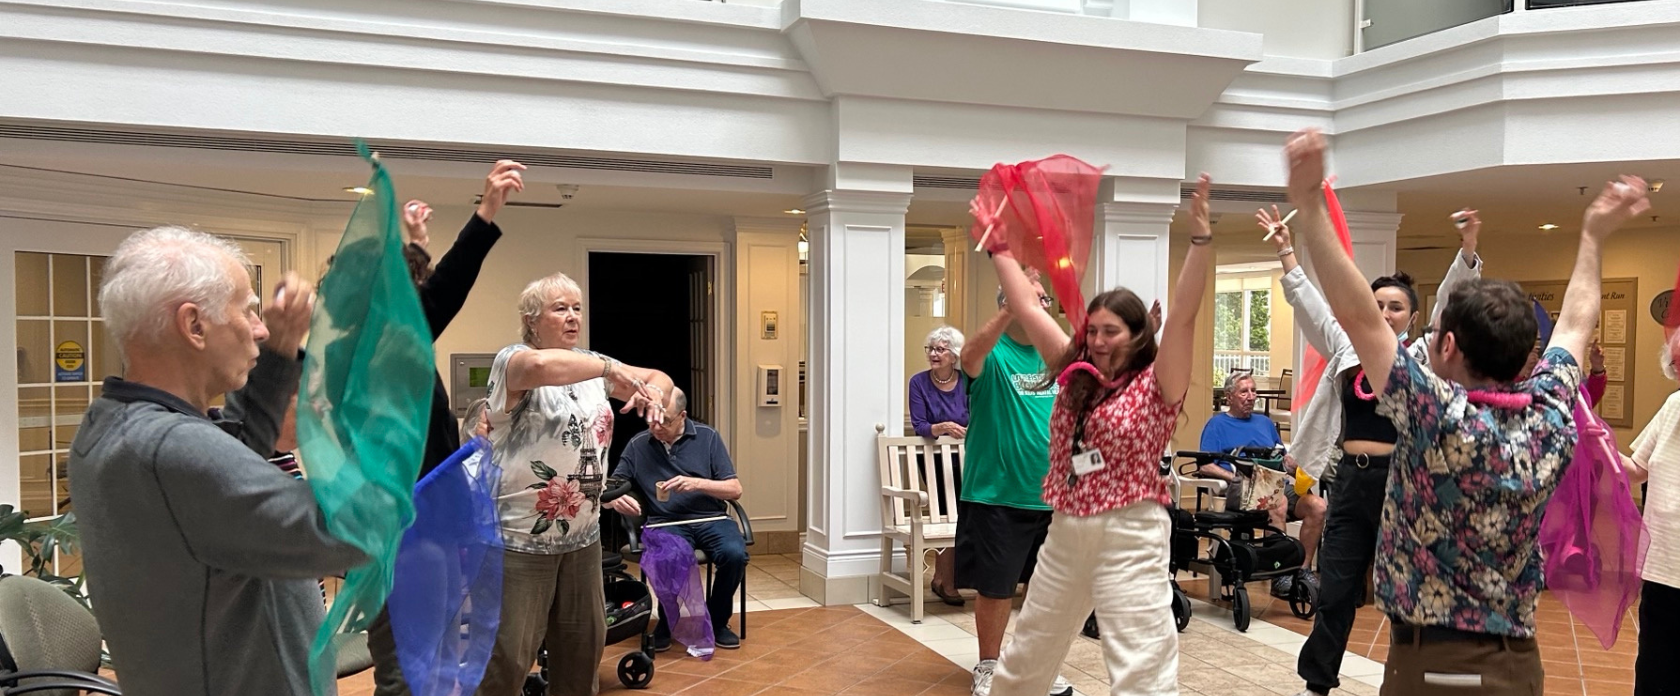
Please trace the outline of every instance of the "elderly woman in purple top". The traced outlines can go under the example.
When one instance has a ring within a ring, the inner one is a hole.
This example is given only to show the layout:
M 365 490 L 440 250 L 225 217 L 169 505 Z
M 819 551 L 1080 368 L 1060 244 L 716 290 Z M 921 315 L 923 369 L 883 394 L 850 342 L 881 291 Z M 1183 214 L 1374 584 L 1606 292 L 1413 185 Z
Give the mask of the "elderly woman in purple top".
M 953 327 L 941 326 L 930 332 L 925 343 L 925 350 L 930 369 L 913 375 L 908 383 L 910 418 L 914 432 L 921 437 L 949 436 L 960 439 L 966 436 L 969 414 L 966 390 L 967 378 L 958 367 L 960 353 L 963 346 L 963 335 Z M 960 607 L 964 599 L 947 585 L 954 576 L 954 550 L 946 549 L 938 554 L 931 586 L 934 592 L 948 604 Z M 933 484 L 942 508 L 949 510 L 956 501 L 946 501 L 943 473 L 936 466 Z M 956 480 L 952 482 L 953 489 L 960 495 L 960 461 L 951 463 Z M 925 462 L 919 462 L 924 482 L 928 479 Z

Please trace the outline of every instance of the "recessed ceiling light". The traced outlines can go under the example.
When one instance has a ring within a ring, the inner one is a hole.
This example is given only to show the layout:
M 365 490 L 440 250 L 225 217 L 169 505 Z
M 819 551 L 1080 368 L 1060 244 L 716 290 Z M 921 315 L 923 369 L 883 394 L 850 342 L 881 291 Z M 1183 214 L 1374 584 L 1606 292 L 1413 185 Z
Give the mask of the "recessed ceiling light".
M 1649 192 L 1654 193 L 1660 192 L 1665 184 L 1665 180 L 1660 179 L 1656 179 L 1648 182 L 1648 188 Z
M 1548 231 L 1558 229 L 1559 227 L 1558 225 L 1547 223 L 1539 226 L 1539 230 Z
M 372 189 L 360 186 L 354 186 L 350 187 L 345 187 L 343 191 L 360 196 L 367 196 L 375 193 Z
M 802 209 L 794 208 L 781 211 L 786 214 L 793 215 L 805 215 L 806 211 Z

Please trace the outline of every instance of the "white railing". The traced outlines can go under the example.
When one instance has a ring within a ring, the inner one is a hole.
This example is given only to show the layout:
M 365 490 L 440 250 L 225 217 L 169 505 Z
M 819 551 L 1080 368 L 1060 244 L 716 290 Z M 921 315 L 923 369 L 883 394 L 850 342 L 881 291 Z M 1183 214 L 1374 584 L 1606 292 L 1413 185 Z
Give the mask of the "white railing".
M 1214 374 L 1215 382 L 1222 384 L 1224 379 L 1232 370 L 1241 368 L 1251 370 L 1255 375 L 1264 376 L 1270 374 L 1270 355 L 1263 353 L 1244 353 L 1236 351 L 1216 351 L 1214 358 Z

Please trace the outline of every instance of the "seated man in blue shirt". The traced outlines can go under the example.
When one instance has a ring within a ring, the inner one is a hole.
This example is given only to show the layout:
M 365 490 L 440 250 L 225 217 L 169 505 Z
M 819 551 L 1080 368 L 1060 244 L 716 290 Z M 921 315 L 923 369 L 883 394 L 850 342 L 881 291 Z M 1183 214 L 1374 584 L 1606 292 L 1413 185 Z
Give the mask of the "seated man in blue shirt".
M 641 516 L 645 504 L 647 523 L 688 521 L 728 515 L 725 501 L 739 499 L 743 490 L 721 436 L 712 428 L 688 418 L 686 394 L 674 388 L 664 421 L 631 438 L 612 476 L 632 481 L 639 496 L 625 495 L 606 505 L 622 514 Z M 726 519 L 672 526 L 664 528 L 685 538 L 697 549 L 705 552 L 715 567 L 707 603 L 717 648 L 739 649 L 741 639 L 728 627 L 734 596 L 743 581 L 748 558 L 744 540 L 736 521 Z M 663 611 L 655 635 L 656 651 L 668 650 L 671 643 L 670 626 Z
M 1257 397 L 1256 385 L 1251 372 L 1234 371 L 1228 376 L 1224 388 L 1228 411 L 1216 414 L 1205 424 L 1199 449 L 1208 452 L 1229 452 L 1242 447 L 1280 447 L 1282 443 L 1277 426 L 1267 415 L 1253 413 Z M 1309 492 L 1306 496 L 1297 496 L 1292 484 L 1285 487 L 1285 500 L 1269 509 L 1272 526 L 1282 530 L 1289 521 L 1303 521 L 1299 538 L 1304 548 L 1307 570 L 1302 574 L 1309 582 L 1316 583 L 1316 578 L 1310 570 L 1322 532 L 1327 506 L 1322 498 Z M 1197 473 L 1208 478 L 1216 478 L 1228 482 L 1228 506 L 1234 509 L 1233 503 L 1240 499 L 1241 484 L 1247 481 L 1229 461 L 1218 461 L 1202 465 Z M 1287 596 L 1294 581 L 1287 576 L 1273 580 L 1273 594 Z M 1291 473 L 1294 469 L 1293 458 L 1286 456 L 1286 467 Z

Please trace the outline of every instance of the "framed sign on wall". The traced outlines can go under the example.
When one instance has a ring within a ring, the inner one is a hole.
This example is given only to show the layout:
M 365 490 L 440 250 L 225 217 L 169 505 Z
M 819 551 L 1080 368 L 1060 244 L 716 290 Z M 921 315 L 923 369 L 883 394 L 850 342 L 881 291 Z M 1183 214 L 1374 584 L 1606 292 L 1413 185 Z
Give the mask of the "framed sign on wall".
M 1639 307 L 1637 278 L 1607 278 L 1602 280 L 1600 317 L 1595 337 L 1603 351 L 1607 380 L 1606 390 L 1596 410 L 1611 428 L 1631 428 L 1635 426 L 1632 411 L 1634 384 L 1630 359 L 1635 351 Z M 1567 280 L 1548 281 L 1517 281 L 1524 291 L 1537 300 L 1555 324 L 1562 306 Z M 1423 317 L 1430 316 L 1438 299 L 1438 284 L 1421 284 L 1418 291 L 1425 297 Z M 1583 374 L 1588 367 L 1583 365 Z

